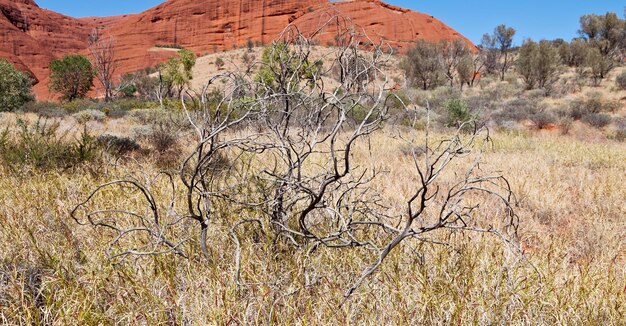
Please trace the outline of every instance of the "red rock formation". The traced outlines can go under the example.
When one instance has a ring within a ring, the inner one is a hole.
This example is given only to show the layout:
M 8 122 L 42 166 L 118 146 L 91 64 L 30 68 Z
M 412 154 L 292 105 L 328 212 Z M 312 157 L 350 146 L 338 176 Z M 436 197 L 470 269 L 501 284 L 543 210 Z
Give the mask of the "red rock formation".
M 49 72 L 48 65 L 51 60 L 70 53 L 87 53 L 87 36 L 96 27 L 114 37 L 120 74 L 160 63 L 177 52 L 157 47 L 176 44 L 200 54 L 242 46 L 248 41 L 267 43 L 274 39 L 291 22 L 305 33 L 310 33 L 331 16 L 338 15 L 348 18 L 360 29 L 376 41 L 381 38 L 400 50 L 405 49 L 415 40 L 421 38 L 432 41 L 466 38 L 431 16 L 389 5 L 377 0 L 360 0 L 337 2 L 321 0 L 169 0 L 140 14 L 111 17 L 90 17 L 77 19 L 39 8 L 33 0 L 0 0 L 0 57 L 7 58 L 36 79 L 35 94 L 41 99 L 50 98 L 47 89 Z M 330 31 L 320 37 L 323 44 L 334 41 L 334 34 Z
M 432 16 L 384 3 L 378 0 L 356 0 L 330 3 L 312 12 L 308 13 L 293 22 L 301 31 L 308 32 L 314 31 L 333 17 L 342 17 L 341 25 L 347 23 L 355 26 L 357 32 L 377 43 L 382 39 L 388 44 L 404 53 L 418 39 L 423 39 L 431 42 L 448 41 L 458 39 L 464 39 L 471 48 L 475 49 L 474 44 L 462 35 Z M 336 34 L 335 29 L 336 24 L 329 24 L 320 37 L 321 44 L 334 43 Z
M 75 53 L 85 49 L 87 36 L 92 29 L 91 25 L 76 19 L 47 10 L 39 8 L 33 0 L 0 0 L 0 57 L 6 58 L 15 63 L 17 67 L 25 71 L 34 77 L 36 83 L 34 90 L 39 98 L 46 98 L 48 94 L 47 88 L 49 72 L 48 65 L 51 60 L 68 53 Z

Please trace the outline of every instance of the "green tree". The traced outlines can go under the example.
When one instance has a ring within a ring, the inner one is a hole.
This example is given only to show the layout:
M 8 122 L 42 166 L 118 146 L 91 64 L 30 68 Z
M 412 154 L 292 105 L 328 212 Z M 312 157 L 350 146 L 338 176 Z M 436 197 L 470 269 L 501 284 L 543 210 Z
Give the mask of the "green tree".
M 597 48 L 601 55 L 608 58 L 614 58 L 619 55 L 625 44 L 625 38 L 626 20 L 620 19 L 616 13 L 609 12 L 603 15 L 590 14 L 580 17 L 580 28 L 579 32 L 593 47 Z
M 178 52 L 178 57 L 171 57 L 163 66 L 162 80 L 164 84 L 168 85 L 168 88 L 174 87 L 180 95 L 185 86 L 188 86 L 190 81 L 193 79 L 193 75 L 192 71 L 196 61 L 196 56 L 193 52 L 183 49 Z
M 63 100 L 72 101 L 79 98 L 84 98 L 88 92 L 93 88 L 93 80 L 96 74 L 89 59 L 83 55 L 76 54 L 74 55 L 67 55 L 59 60 L 53 60 L 50 64 L 51 73 L 50 78 L 51 78 L 50 89 L 60 94 Z
M 414 85 L 418 85 L 424 90 L 443 85 L 444 75 L 444 68 L 442 62 L 442 52 L 439 45 L 422 40 L 419 40 L 407 53 L 406 57 L 401 61 L 400 66 L 404 71 L 410 83 Z
M 594 47 L 589 50 L 589 54 L 587 58 L 587 65 L 591 70 L 591 76 L 593 79 L 594 86 L 598 86 L 601 80 L 605 78 L 608 74 L 615 66 L 615 62 L 611 59 L 602 54 L 601 50 L 595 47 Z
M 263 51 L 261 61 L 262 65 L 259 70 L 256 77 L 256 81 L 260 83 L 273 88 L 289 84 L 295 88 L 299 86 L 297 83 L 288 83 L 287 81 L 292 78 L 304 81 L 308 84 L 312 83 L 320 71 L 321 61 L 310 62 L 306 60 L 302 60 L 302 57 L 291 47 L 283 42 L 279 42 L 267 47 Z
M 538 43 L 531 40 L 526 40 L 519 51 L 519 57 L 516 63 L 518 72 L 526 84 L 527 89 L 541 88 L 549 90 L 554 83 L 558 80 L 558 75 L 560 64 L 560 59 L 558 50 L 554 47 L 550 41 L 543 40 Z
M 0 112 L 5 111 L 13 111 L 19 108 L 27 102 L 32 101 L 34 98 L 31 91 L 32 83 L 30 79 L 23 73 L 19 71 L 10 63 L 4 59 L 0 59 Z
M 507 70 L 512 66 L 514 61 L 512 60 L 510 52 L 512 51 L 513 38 L 516 32 L 514 28 L 503 25 L 499 25 L 494 31 L 494 38 L 497 46 L 499 50 L 499 65 L 500 77 L 503 82 Z

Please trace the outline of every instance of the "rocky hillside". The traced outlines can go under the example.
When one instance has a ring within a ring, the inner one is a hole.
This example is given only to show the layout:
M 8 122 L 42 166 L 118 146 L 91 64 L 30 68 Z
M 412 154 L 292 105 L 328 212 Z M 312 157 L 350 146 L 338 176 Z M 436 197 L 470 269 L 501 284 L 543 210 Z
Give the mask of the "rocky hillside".
M 377 0 L 330 1 L 326 0 L 170 0 L 139 14 L 110 17 L 73 18 L 40 8 L 33 0 L 0 0 L 0 56 L 13 62 L 21 69 L 28 72 L 36 81 L 35 92 L 40 99 L 48 98 L 48 64 L 54 58 L 70 53 L 87 53 L 87 37 L 90 31 L 97 27 L 115 38 L 116 46 L 116 56 L 119 63 L 118 73 L 133 71 L 162 62 L 176 53 L 170 47 L 184 47 L 192 50 L 199 55 L 243 46 L 250 40 L 256 43 L 270 43 L 288 24 L 294 24 L 305 34 L 311 34 L 332 17 L 343 17 L 358 30 L 369 36 L 373 42 L 383 39 L 401 51 L 417 39 L 435 41 L 461 38 L 472 44 L 460 34 L 432 16 L 389 5 Z M 322 45 L 333 42 L 335 34 L 330 30 L 318 36 Z

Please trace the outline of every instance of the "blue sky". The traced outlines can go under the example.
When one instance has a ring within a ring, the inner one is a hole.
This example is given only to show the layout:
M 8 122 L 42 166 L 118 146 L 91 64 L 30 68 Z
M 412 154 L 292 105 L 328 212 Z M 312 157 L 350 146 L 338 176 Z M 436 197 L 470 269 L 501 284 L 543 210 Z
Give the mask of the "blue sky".
M 543 39 L 563 38 L 569 40 L 577 35 L 578 21 L 580 16 L 587 13 L 596 13 L 600 14 L 610 11 L 616 12 L 623 17 L 626 2 L 622 0 L 522 0 L 515 1 L 504 0 L 390 0 L 386 2 L 396 5 L 430 14 L 440 19 L 478 44 L 482 35 L 487 32 L 491 32 L 495 26 L 504 23 L 517 29 L 517 42 L 521 43 L 524 38 Z M 139 12 L 159 4 L 163 0 L 118 0 L 96 1 L 56 0 L 35 0 L 40 6 L 46 8 L 76 17 L 91 16 L 104 16 Z

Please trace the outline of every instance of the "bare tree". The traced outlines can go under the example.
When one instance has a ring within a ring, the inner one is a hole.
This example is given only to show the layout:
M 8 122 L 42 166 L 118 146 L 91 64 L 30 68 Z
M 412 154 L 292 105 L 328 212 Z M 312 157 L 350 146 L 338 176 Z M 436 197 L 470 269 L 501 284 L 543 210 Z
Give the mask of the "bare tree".
M 109 102 L 114 97 L 113 90 L 114 90 L 113 79 L 117 66 L 115 59 L 115 42 L 112 36 L 107 37 L 100 34 L 100 30 L 96 27 L 89 36 L 89 48 L 93 61 L 94 67 L 97 73 L 96 75 L 103 88 L 106 102 Z
M 225 73 L 212 78 L 198 95 L 188 90 L 180 97 L 195 140 L 176 174 L 161 174 L 172 195 L 168 197 L 157 191 L 152 178 L 126 178 L 99 186 L 71 212 L 78 222 L 116 231 L 111 247 L 119 248 L 113 257 L 122 257 L 170 252 L 187 255 L 181 246 L 195 238 L 207 260 L 212 259 L 206 238 L 212 222 L 219 219 L 230 222 L 230 234 L 235 245 L 235 281 L 238 286 L 246 286 L 240 275 L 242 243 L 238 229 L 244 225 L 255 226 L 259 232 L 272 235 L 271 240 L 298 248 L 338 250 L 360 247 L 373 252 L 375 261 L 346 292 L 347 298 L 384 262 L 389 253 L 404 243 L 415 241 L 439 242 L 426 236 L 436 230 L 485 232 L 497 234 L 507 241 L 517 222 L 511 206 L 511 192 L 506 179 L 497 174 L 484 174 L 480 164 L 481 153 L 489 144 L 489 134 L 485 129 L 468 133 L 464 124 L 453 137 L 432 146 L 427 133 L 424 156 L 414 152 L 415 171 L 411 175 L 417 185 L 413 195 L 407 199 L 407 212 L 401 216 L 392 216 L 372 181 L 380 176 L 376 166 L 357 166 L 354 159 L 370 136 L 382 129 L 388 115 L 388 102 L 396 95 L 387 93 L 391 84 L 383 69 L 390 60 L 391 51 L 385 51 L 383 42 L 369 51 L 358 49 L 358 44 L 373 41 L 355 28 L 335 30 L 342 43 L 324 58 L 330 63 L 322 66 L 311 59 L 313 39 L 338 18 L 332 18 L 312 35 L 303 36 L 295 26 L 289 26 L 264 54 L 257 69 L 248 69 L 245 74 Z M 138 195 L 145 204 L 143 211 L 99 207 L 96 197 L 111 186 L 123 186 L 122 190 Z M 479 202 L 497 199 L 505 208 L 497 214 L 506 217 L 503 223 L 495 225 L 478 215 Z M 453 169 L 458 159 L 473 159 L 474 164 L 453 183 L 440 181 L 445 172 Z M 122 240 L 131 239 L 138 232 L 144 235 L 138 242 L 145 245 L 123 248 Z M 343 72 L 339 85 L 327 83 L 338 71 Z M 218 97 L 212 95 L 218 86 L 223 87 Z M 417 136 L 411 133 L 406 139 L 415 140 Z
M 452 41 L 445 41 L 440 44 L 442 64 L 445 75 L 449 82 L 451 87 L 453 87 L 456 76 L 457 77 L 459 65 L 468 63 L 467 59 L 470 55 L 470 52 L 464 40 L 459 39 Z

